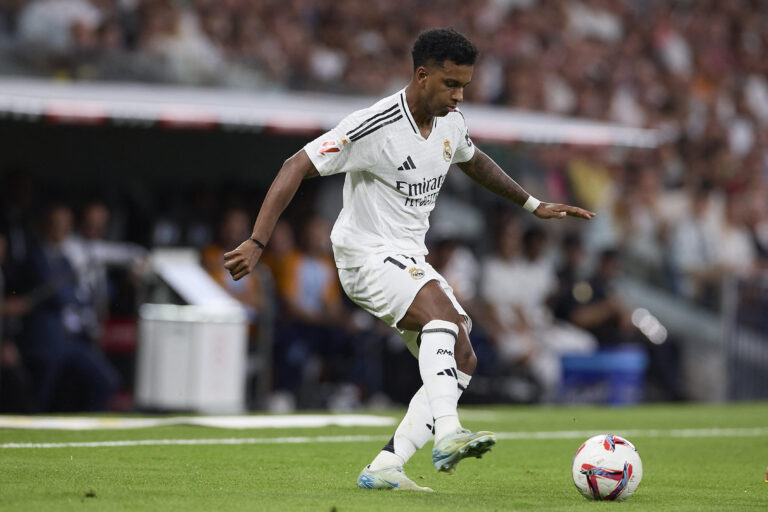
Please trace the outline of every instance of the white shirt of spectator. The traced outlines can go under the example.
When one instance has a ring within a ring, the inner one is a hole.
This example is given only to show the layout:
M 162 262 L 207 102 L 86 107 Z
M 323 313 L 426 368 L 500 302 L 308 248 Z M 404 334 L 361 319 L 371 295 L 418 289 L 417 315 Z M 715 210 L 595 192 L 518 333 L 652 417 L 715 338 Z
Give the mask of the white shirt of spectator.
M 548 297 L 554 292 L 557 285 L 555 269 L 550 258 L 543 256 L 534 261 L 519 257 L 511 261 L 502 259 L 494 256 L 486 260 L 483 266 L 484 270 L 481 285 L 481 292 L 484 298 L 496 308 L 502 321 L 509 330 L 519 330 L 518 319 L 513 310 L 519 309 L 524 315 L 529 326 L 537 328 L 552 325 L 553 317 L 546 303 Z
M 303 147 L 321 176 L 346 173 L 343 195 L 343 206 L 331 234 L 336 264 L 339 268 L 361 267 L 368 255 L 379 252 L 391 252 L 413 255 L 426 255 L 425 235 L 429 227 L 429 217 L 451 164 L 465 162 L 472 158 L 475 149 L 461 113 L 455 112 L 434 119 L 432 131 L 427 139 L 421 135 L 407 105 L 404 89 L 367 108 L 350 114 L 333 129 Z
M 72 44 L 71 29 L 77 23 L 81 23 L 95 30 L 101 21 L 101 15 L 98 9 L 87 0 L 37 0 L 27 3 L 19 15 L 18 32 L 21 40 L 26 44 L 38 44 L 52 50 L 65 51 L 70 50 Z

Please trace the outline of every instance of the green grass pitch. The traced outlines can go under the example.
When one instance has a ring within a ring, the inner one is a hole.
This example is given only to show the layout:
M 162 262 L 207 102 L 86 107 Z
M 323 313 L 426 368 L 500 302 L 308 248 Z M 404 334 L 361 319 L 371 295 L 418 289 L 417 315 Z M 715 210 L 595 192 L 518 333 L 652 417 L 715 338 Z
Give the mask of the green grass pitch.
M 299 436 L 373 436 L 374 440 L 302 443 L 36 448 L 0 448 L 0 511 L 162 510 L 329 511 L 462 511 L 555 510 L 565 511 L 631 509 L 641 511 L 768 510 L 768 483 L 764 482 L 768 458 L 768 403 L 721 405 L 671 405 L 624 408 L 575 407 L 503 407 L 461 408 L 462 421 L 466 427 L 508 433 L 485 458 L 462 461 L 453 477 L 432 470 L 428 449 L 421 450 L 405 468 L 416 482 L 434 488 L 435 494 L 361 490 L 354 486 L 357 474 L 387 440 L 392 428 L 342 427 L 287 429 L 233 430 L 188 426 L 160 427 L 127 430 L 69 431 L 0 430 L 0 443 L 57 443 L 129 440 L 252 438 Z M 574 452 L 589 433 L 624 433 L 637 447 L 643 460 L 644 478 L 635 496 L 623 503 L 591 502 L 581 497 L 571 481 L 570 466 Z M 399 416 L 403 410 L 376 414 Z M 560 432 L 550 436 L 536 433 Z

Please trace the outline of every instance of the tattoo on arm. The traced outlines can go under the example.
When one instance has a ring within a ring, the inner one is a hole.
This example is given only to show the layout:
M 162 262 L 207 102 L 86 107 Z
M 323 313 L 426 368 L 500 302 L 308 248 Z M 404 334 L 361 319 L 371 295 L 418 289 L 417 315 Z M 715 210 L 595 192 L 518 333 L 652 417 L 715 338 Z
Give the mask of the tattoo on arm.
M 475 181 L 489 190 L 522 206 L 530 195 L 513 179 L 508 175 L 488 156 L 483 152 L 476 148 L 475 154 L 469 161 L 457 164 L 462 171 Z

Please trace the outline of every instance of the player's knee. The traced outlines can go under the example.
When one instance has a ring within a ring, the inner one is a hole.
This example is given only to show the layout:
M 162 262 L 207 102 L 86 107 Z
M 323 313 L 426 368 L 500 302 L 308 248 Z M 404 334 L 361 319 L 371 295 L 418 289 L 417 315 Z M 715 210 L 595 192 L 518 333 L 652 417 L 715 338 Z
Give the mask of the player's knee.
M 477 358 L 474 352 L 470 346 L 470 350 L 460 353 L 459 353 L 457 349 L 456 361 L 458 370 L 459 370 L 469 375 L 472 375 L 477 365 Z
M 457 369 L 471 376 L 477 365 L 477 358 L 475 354 L 469 338 L 469 328 L 464 318 L 460 318 L 459 322 L 459 333 L 456 341 L 455 350 L 455 358 L 457 365 Z

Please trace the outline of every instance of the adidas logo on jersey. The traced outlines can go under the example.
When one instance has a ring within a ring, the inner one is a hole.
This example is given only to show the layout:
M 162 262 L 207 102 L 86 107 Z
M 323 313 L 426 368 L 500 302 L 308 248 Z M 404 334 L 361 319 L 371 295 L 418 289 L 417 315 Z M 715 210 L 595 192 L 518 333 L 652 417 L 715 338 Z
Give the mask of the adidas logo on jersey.
M 409 170 L 416 169 L 415 163 L 413 161 L 410 155 L 407 158 L 400 167 L 397 168 L 397 170 Z

